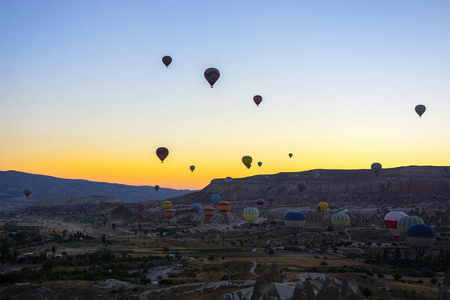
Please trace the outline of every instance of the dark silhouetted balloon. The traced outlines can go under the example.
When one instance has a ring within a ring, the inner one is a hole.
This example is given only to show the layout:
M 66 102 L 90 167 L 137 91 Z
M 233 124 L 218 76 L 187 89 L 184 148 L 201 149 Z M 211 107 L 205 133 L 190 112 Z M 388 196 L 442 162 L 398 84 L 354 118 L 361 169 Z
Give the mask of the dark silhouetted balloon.
M 191 165 L 190 168 L 190 169 L 192 173 L 195 169 L 195 166 Z
M 259 95 L 255 95 L 253 98 L 254 101 L 257 106 L 259 106 L 259 105 L 262 101 L 262 97 Z
M 292 158 L 293 154 L 291 153 L 289 153 L 289 157 Z
M 144 210 L 145 206 L 145 204 L 143 203 L 138 203 L 137 206 L 139 213 L 142 214 Z
M 164 147 L 161 147 L 156 150 L 156 154 L 161 161 L 161 163 L 163 162 L 168 155 L 169 153 L 168 149 Z
M 262 162 L 258 162 L 258 166 L 261 167 L 262 166 Z
M 217 80 L 218 80 L 220 76 L 220 71 L 215 68 L 209 68 L 205 70 L 204 75 L 205 78 L 211 86 L 212 89 L 213 87 L 213 86 Z
M 298 181 L 296 185 L 297 185 L 297 187 L 300 191 L 301 192 L 305 190 L 306 190 L 306 182 L 302 181 Z
M 378 174 L 381 170 L 382 169 L 382 165 L 379 163 L 373 163 L 371 166 L 371 168 L 374 174 L 377 175 L 378 175 Z
M 426 107 L 424 105 L 420 104 L 416 106 L 415 109 L 416 112 L 419 116 L 420 118 L 426 110 Z
M 162 59 L 162 61 L 166 67 L 166 68 L 171 64 L 172 60 L 173 59 L 169 56 L 164 56 Z
M 158 186 L 160 185 L 155 185 L 154 187 L 156 191 L 158 191 L 160 187 Z
M 252 167 L 251 166 L 252 158 L 251 156 L 243 156 L 242 159 L 243 164 L 248 168 Z
M 23 192 L 27 198 L 31 195 L 32 192 L 31 189 L 27 188 L 26 187 L 23 191 Z

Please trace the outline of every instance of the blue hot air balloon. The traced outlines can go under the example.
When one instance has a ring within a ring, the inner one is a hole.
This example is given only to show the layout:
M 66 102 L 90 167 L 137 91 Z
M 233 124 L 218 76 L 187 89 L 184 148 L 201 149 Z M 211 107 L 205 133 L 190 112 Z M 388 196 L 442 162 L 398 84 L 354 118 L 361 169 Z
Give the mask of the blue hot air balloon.
M 191 210 L 195 212 L 199 212 L 201 210 L 201 206 L 198 204 L 196 203 L 191 205 Z
M 436 235 L 434 230 L 430 226 L 423 224 L 417 224 L 408 228 L 406 234 L 406 238 L 409 244 L 414 247 L 419 257 L 422 258 L 425 253 L 427 252 L 430 247 L 432 247 L 436 239 Z
M 211 196 L 211 200 L 216 206 L 221 200 L 221 196 L 218 194 L 214 194 Z
M 296 236 L 300 229 L 304 227 L 306 222 L 306 217 L 303 213 L 296 211 L 289 211 L 284 215 L 285 226 L 289 229 L 293 236 Z

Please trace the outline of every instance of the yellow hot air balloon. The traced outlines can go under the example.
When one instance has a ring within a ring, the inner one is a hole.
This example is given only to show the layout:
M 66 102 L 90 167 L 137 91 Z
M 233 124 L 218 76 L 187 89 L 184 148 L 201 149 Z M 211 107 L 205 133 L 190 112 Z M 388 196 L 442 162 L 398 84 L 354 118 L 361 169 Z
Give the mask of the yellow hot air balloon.
M 258 218 L 259 214 L 259 213 L 258 209 L 251 207 L 247 207 L 249 208 L 244 209 L 243 214 L 243 216 L 247 222 L 252 223 Z
M 320 202 L 318 205 L 322 213 L 323 212 L 328 208 L 328 203 L 326 202 Z
M 248 168 L 249 168 L 249 165 L 250 167 L 252 161 L 252 157 L 250 156 L 243 156 L 242 159 L 243 164 Z
M 163 209 L 166 210 L 172 208 L 172 203 L 169 201 L 167 200 L 163 202 L 162 205 Z
M 341 213 L 335 213 L 331 218 L 331 223 L 336 227 L 337 231 L 341 233 L 345 231 L 346 229 L 350 227 L 350 218 L 347 214 Z

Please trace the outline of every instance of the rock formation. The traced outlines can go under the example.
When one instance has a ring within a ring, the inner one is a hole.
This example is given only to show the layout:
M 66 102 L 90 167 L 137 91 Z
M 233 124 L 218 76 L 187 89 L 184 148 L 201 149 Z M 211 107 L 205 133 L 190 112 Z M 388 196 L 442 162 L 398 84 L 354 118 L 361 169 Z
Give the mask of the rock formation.
M 438 295 L 438 299 L 441 300 L 446 300 L 450 299 L 450 267 L 447 272 L 443 283 L 439 288 Z
M 341 291 L 341 295 L 343 299 L 348 300 L 361 300 L 365 299 L 361 292 L 352 275 L 348 274 L 346 279 L 343 283 L 343 287 Z
M 319 300 L 343 300 L 343 299 L 340 294 L 340 291 L 338 287 L 334 281 L 328 276 L 327 277 L 322 287 L 317 295 L 316 299 Z
M 35 206 L 40 207 L 66 206 L 90 205 L 96 205 L 102 203 L 123 203 L 122 198 L 111 196 L 68 196 L 64 197 L 43 198 L 37 202 Z
M 280 297 L 273 282 L 279 281 L 281 279 L 280 275 L 280 271 L 277 263 L 273 263 L 272 267 L 269 269 L 264 271 L 258 279 L 255 284 L 252 295 L 251 300 L 279 300 Z
M 123 206 L 119 206 L 119 207 L 113 210 L 111 214 L 111 222 L 109 223 L 114 223 L 117 225 L 123 224 L 130 223 L 133 221 L 133 216 L 132 212 Z
M 307 278 L 303 284 L 304 285 L 298 284 L 296 285 L 293 296 L 292 300 L 313 300 L 317 299 L 315 294 L 314 289 L 309 278 Z

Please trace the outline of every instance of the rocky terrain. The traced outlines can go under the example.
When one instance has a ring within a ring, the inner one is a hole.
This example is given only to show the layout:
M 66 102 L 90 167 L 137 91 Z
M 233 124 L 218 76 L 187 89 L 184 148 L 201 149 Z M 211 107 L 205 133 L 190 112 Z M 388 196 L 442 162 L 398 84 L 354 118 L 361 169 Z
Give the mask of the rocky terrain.
M 41 199 L 33 206 L 40 207 L 67 206 L 72 205 L 70 206 L 81 205 L 96 205 L 102 203 L 108 203 L 112 204 L 123 203 L 122 199 L 118 197 L 108 196 L 68 196 L 64 197 L 43 198 Z

